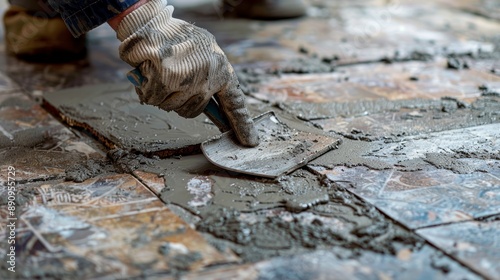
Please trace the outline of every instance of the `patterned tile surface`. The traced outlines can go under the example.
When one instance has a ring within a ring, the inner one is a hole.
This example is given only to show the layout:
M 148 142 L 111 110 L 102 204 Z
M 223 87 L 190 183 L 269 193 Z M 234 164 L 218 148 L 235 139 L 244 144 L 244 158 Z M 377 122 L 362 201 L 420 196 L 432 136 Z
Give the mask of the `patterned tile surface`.
M 313 253 L 270 259 L 251 266 L 237 266 L 230 269 L 224 268 L 208 272 L 197 273 L 189 275 L 185 279 L 204 279 L 221 277 L 225 279 L 233 278 L 244 279 L 424 279 L 482 279 L 446 257 L 442 257 L 442 253 L 428 246 L 412 251 L 404 248 L 395 256 L 386 256 L 373 253 L 364 253 L 354 259 L 339 256 L 337 252 L 319 250 Z
M 446 60 L 441 59 L 434 62 L 407 62 L 395 64 L 364 64 L 338 68 L 335 73 L 319 74 L 283 75 L 279 78 L 271 79 L 256 86 L 257 92 L 251 95 L 260 99 L 273 102 L 312 102 L 316 103 L 331 102 L 338 103 L 380 99 L 391 100 L 400 100 L 420 98 L 427 99 L 438 99 L 444 97 L 453 97 L 467 100 L 476 98 L 482 95 L 479 86 L 500 83 L 500 77 L 480 69 L 472 69 L 459 71 L 451 69 L 446 69 Z
M 220 253 L 206 242 L 202 236 L 164 206 L 152 192 L 130 175 L 104 175 L 81 183 L 63 182 L 52 182 L 31 184 L 35 194 L 29 200 L 29 207 L 24 207 L 19 219 L 27 226 L 17 237 L 19 243 L 27 245 L 17 250 L 21 275 L 44 273 L 56 278 L 59 274 L 78 275 L 85 277 L 118 277 L 146 275 L 172 274 L 194 270 L 198 270 L 211 264 L 233 262 L 239 260 L 233 255 Z M 34 263 L 44 263 L 45 271 L 30 267 Z M 60 262 L 69 264 L 57 272 L 52 272 Z M 30 240 L 27 244 L 23 243 L 24 239 Z
M 20 94 L 0 96 L 0 168 L 3 170 L 10 166 L 16 167 L 16 181 L 31 181 L 64 177 L 66 168 L 74 164 L 91 159 L 104 159 L 104 153 L 96 142 L 86 136 L 69 130 L 37 104 Z M 0 180 L 5 180 L 5 172 L 0 175 Z
M 500 221 L 496 220 L 489 222 L 480 222 L 472 221 L 422 229 L 416 232 L 436 246 L 480 273 L 486 277 L 493 279 L 497 279 L 500 274 Z M 499 196 L 498 191 L 494 196 Z

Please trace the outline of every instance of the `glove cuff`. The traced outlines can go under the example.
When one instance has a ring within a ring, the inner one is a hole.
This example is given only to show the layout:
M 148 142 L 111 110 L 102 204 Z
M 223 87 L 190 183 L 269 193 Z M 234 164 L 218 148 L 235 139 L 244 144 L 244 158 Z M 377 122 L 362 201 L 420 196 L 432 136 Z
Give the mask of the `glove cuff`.
M 117 30 L 117 38 L 122 42 L 140 29 L 144 28 L 153 18 L 157 16 L 163 11 L 167 10 L 167 17 L 171 18 L 174 8 L 173 6 L 167 4 L 167 0 L 150 0 L 126 16 L 120 23 Z

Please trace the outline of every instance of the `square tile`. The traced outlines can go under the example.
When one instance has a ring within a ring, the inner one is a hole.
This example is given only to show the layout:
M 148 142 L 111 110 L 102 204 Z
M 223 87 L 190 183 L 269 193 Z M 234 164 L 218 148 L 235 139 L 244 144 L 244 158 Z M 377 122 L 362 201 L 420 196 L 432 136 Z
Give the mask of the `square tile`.
M 50 115 L 41 107 L 23 95 L 16 94 L 0 99 L 0 168 L 3 170 L 12 165 L 16 170 L 16 180 L 20 182 L 55 179 L 64 177 L 66 168 L 76 163 L 90 159 L 104 159 L 104 153 L 94 141 L 86 136 L 75 133 L 64 126 Z M 5 175 L 3 172 L 0 176 L 0 181 L 5 180 Z

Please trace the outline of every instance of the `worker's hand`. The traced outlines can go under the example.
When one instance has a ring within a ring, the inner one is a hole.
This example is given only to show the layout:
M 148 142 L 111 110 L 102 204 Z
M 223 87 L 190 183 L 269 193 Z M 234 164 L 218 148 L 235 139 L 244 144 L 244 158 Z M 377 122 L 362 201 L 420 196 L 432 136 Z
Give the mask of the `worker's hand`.
M 181 20 L 172 18 L 173 7 L 167 5 L 167 0 L 151 0 L 142 5 L 122 19 L 117 29 L 117 35 L 122 43 L 119 48 L 120 56 L 124 61 L 139 69 L 144 79 L 140 88 L 136 88 L 141 102 L 156 106 L 167 111 L 173 110 L 183 117 L 192 118 L 200 114 L 204 109 L 215 93 L 220 105 L 227 116 L 236 135 L 242 144 L 248 146 L 257 146 L 259 140 L 251 118 L 245 106 L 245 96 L 239 88 L 239 83 L 235 73 L 223 52 L 217 44 L 213 35 L 207 31 Z

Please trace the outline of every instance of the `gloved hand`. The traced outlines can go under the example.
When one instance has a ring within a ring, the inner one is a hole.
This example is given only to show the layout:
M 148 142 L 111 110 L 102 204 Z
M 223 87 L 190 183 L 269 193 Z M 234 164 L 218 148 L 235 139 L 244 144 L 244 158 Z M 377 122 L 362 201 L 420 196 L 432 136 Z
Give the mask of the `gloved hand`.
M 117 32 L 118 39 L 122 42 L 119 48 L 120 56 L 124 61 L 140 70 L 144 79 L 140 89 L 136 88 L 141 102 L 156 106 L 167 111 L 173 110 L 183 117 L 192 118 L 200 114 L 208 103 L 211 97 L 215 94 L 220 106 L 227 116 L 238 139 L 245 146 L 258 146 L 259 139 L 252 120 L 245 106 L 245 96 L 239 88 L 238 79 L 225 55 L 216 42 L 214 36 L 207 31 L 181 20 L 172 17 L 173 7 L 167 5 L 167 0 L 151 0 L 127 15 L 119 24 Z

